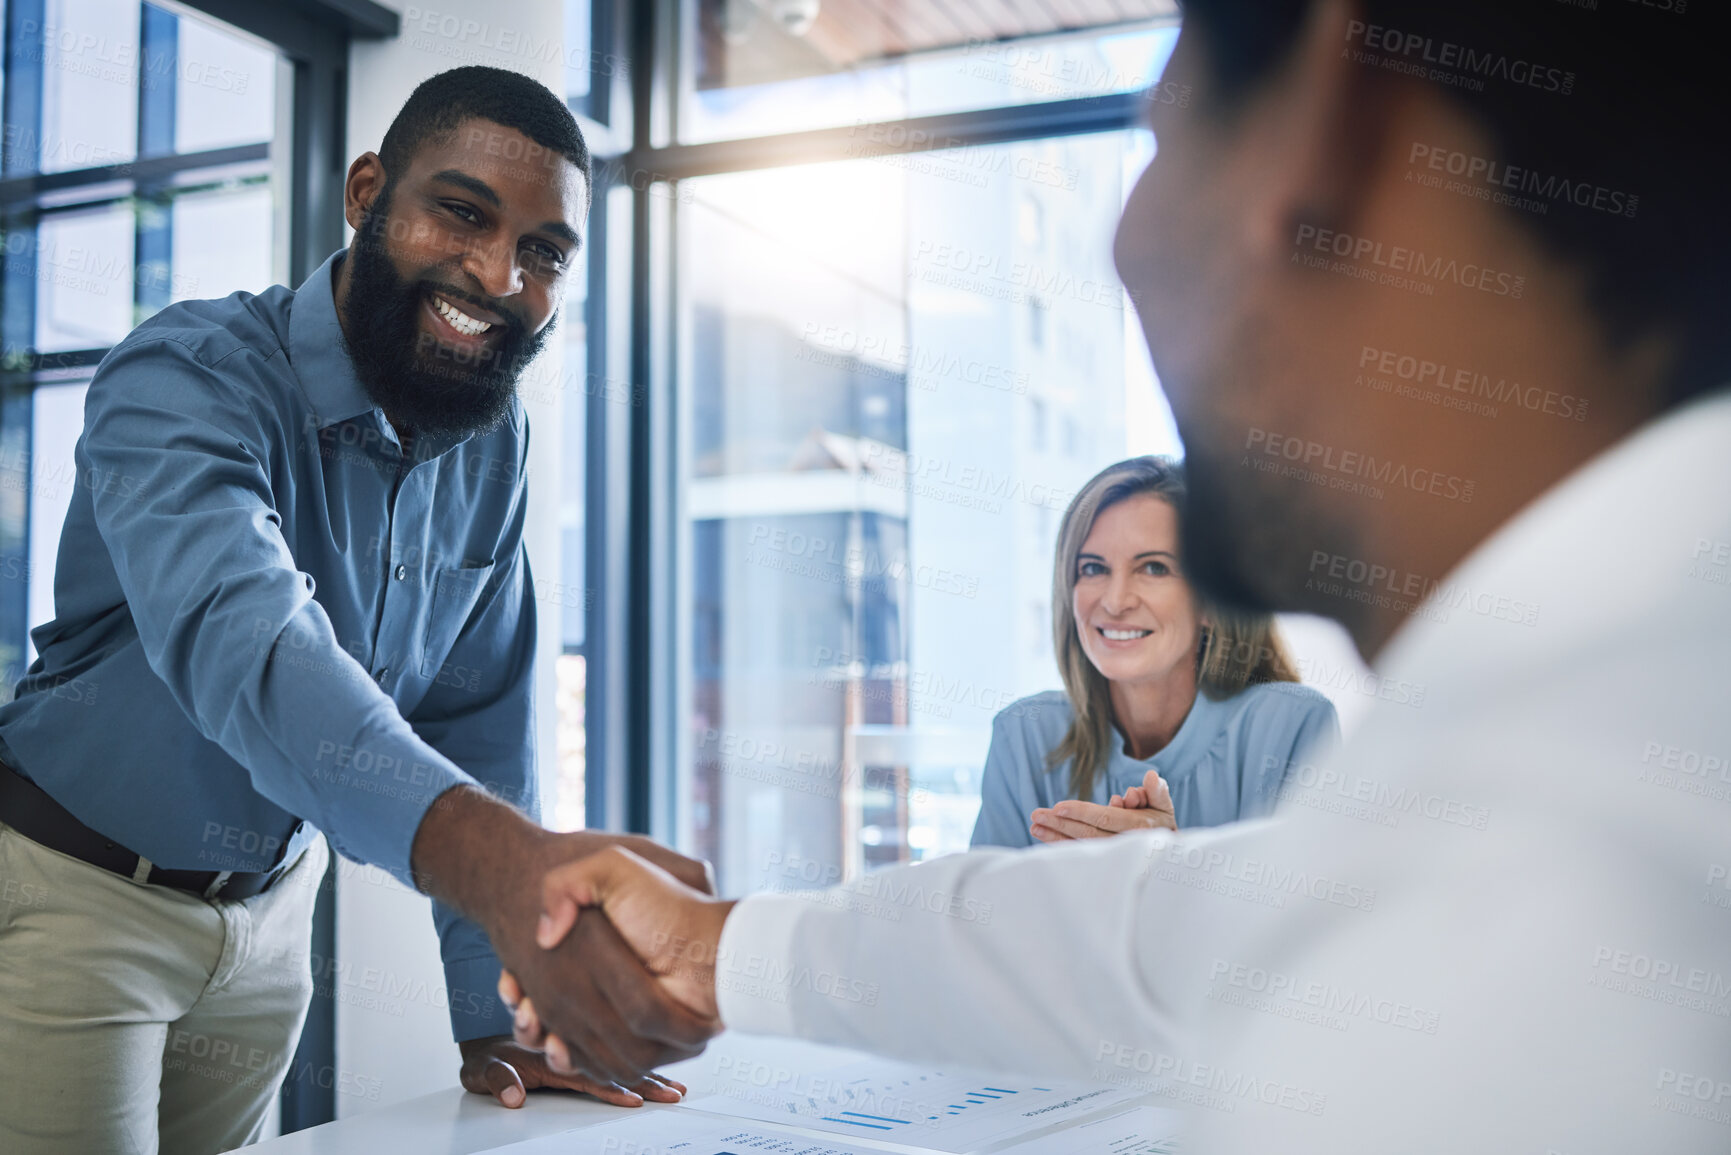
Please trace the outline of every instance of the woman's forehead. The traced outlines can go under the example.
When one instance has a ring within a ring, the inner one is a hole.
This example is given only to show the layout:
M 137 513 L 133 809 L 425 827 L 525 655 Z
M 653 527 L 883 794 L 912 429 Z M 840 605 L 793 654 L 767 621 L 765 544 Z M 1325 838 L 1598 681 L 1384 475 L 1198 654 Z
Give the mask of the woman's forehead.
M 1157 494 L 1146 493 L 1126 498 L 1099 511 L 1084 542 L 1084 550 L 1092 543 L 1104 545 L 1114 543 L 1129 544 L 1131 540 L 1164 542 L 1167 549 L 1176 543 L 1178 528 L 1177 510 L 1167 501 Z M 1163 548 L 1159 544 L 1143 548 Z

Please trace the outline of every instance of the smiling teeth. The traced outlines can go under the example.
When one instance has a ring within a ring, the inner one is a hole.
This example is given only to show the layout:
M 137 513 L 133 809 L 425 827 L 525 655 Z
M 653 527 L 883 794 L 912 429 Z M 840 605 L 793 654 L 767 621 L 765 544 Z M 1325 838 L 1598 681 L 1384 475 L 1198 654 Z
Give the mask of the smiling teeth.
M 463 312 L 439 297 L 434 296 L 433 301 L 438 312 L 453 329 L 466 336 L 477 336 L 491 328 L 491 324 L 483 322 Z
M 1102 629 L 1102 634 L 1109 640 L 1120 641 L 1135 640 L 1148 635 L 1152 631 L 1146 630 L 1124 630 Z

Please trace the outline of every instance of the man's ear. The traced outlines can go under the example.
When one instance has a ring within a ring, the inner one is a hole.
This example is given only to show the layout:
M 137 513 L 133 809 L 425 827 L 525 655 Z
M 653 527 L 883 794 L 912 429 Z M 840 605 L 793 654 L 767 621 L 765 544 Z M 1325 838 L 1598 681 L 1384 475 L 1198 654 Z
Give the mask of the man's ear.
M 349 226 L 358 231 L 366 213 L 385 187 L 387 175 L 381 160 L 376 152 L 369 151 L 356 158 L 349 167 L 344 186 L 344 215 Z

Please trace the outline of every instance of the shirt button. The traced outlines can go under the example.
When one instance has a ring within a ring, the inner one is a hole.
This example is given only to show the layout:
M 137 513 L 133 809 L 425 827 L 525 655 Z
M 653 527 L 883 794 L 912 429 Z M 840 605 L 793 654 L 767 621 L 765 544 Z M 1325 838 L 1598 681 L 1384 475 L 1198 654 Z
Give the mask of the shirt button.
M 406 565 L 399 564 L 394 571 L 395 580 L 401 581 L 406 579 L 407 573 Z

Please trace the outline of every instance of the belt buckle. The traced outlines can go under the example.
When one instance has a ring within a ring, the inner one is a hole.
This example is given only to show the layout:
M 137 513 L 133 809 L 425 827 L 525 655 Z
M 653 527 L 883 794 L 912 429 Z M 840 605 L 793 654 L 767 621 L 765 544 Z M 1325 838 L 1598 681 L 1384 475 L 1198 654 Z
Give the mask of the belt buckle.
M 222 888 L 227 883 L 233 872 L 225 870 L 218 872 L 214 879 L 205 889 L 202 896 L 207 901 L 214 899 Z

